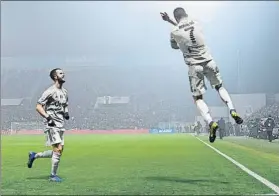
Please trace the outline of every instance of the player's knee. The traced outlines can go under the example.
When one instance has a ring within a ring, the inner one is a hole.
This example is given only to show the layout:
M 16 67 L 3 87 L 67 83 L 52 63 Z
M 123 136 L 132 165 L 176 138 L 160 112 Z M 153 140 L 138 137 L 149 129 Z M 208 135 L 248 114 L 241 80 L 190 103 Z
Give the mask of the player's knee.
M 222 83 L 221 83 L 217 85 L 216 84 L 215 88 L 218 92 L 221 87 L 222 87 Z
M 54 152 L 59 154 L 62 155 L 63 150 L 57 148 L 52 150 L 54 151 Z
M 54 146 L 53 144 L 53 151 L 62 155 L 63 149 L 63 145 L 59 144 L 55 144 Z
M 58 151 L 62 156 L 63 148 L 63 147 L 60 143 L 58 146 Z
M 62 144 L 61 147 L 59 147 L 60 154 L 62 155 L 64 148 L 64 146 Z
M 203 96 L 201 95 L 197 95 L 199 96 L 193 96 L 194 100 L 195 101 L 203 99 Z

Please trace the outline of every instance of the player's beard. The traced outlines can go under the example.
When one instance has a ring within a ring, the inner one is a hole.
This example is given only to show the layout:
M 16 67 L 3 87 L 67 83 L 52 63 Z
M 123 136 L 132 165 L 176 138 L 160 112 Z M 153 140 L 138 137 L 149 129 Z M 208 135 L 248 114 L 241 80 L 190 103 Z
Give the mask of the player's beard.
M 58 81 L 61 85 L 62 84 L 66 82 L 64 78 L 59 78 Z

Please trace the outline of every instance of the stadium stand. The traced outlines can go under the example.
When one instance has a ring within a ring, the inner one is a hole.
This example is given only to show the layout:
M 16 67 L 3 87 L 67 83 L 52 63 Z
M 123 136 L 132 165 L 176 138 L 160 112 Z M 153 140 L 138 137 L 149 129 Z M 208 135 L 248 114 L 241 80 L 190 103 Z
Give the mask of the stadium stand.
M 128 68 L 122 69 L 107 67 L 83 67 L 78 69 L 69 67 L 65 69 L 67 81 L 65 85 L 68 90 L 70 98 L 70 107 L 71 119 L 67 124 L 67 129 L 115 129 L 119 128 L 136 129 L 155 127 L 161 122 L 185 120 L 194 121 L 194 114 L 187 112 L 187 105 L 176 104 L 177 96 L 174 95 L 180 92 L 172 88 L 174 83 L 171 78 L 167 84 L 156 84 L 156 80 L 153 73 L 156 70 L 149 70 L 152 72 L 146 72 L 140 69 L 136 73 Z M 48 75 L 50 69 L 45 68 L 41 69 L 26 69 L 6 70 L 1 73 L 3 77 L 1 79 L 2 84 L 1 125 L 1 130 L 6 130 L 10 129 L 13 122 L 41 122 L 42 120 L 35 110 L 35 105 L 37 100 L 45 88 L 47 88 L 52 83 Z M 95 108 L 96 101 L 98 97 L 108 96 L 126 96 L 130 98 L 129 103 L 120 105 L 112 104 Z M 155 85 L 149 85 L 149 80 L 154 80 Z M 194 107 L 192 106 L 194 112 Z

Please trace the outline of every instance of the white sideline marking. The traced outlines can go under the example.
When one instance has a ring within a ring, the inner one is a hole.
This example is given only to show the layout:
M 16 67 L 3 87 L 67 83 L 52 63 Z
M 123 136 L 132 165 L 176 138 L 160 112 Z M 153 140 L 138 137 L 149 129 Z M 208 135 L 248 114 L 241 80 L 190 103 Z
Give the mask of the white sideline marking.
M 212 149 L 216 152 L 230 161 L 244 171 L 248 174 L 256 179 L 271 189 L 277 193 L 277 194 L 274 195 L 278 195 L 279 193 L 279 187 L 271 182 L 264 178 L 252 171 L 247 168 L 243 165 L 238 162 L 232 158 L 223 153 L 209 144 L 200 139 L 201 138 L 196 137 L 197 139 Z M 264 194 L 257 194 L 260 195 L 266 195 Z M 269 193 L 268 195 L 270 195 Z

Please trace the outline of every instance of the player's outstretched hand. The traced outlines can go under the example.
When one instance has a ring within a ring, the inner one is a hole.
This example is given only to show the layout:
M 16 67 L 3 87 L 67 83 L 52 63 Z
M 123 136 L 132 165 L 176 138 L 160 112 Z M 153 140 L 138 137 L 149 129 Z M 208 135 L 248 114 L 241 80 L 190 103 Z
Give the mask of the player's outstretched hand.
M 164 21 L 169 21 L 170 19 L 167 13 L 165 12 L 160 12 L 161 16 Z
M 64 115 L 64 118 L 67 120 L 69 120 L 70 116 L 69 118 L 69 113 L 67 111 Z
M 52 126 L 51 127 L 55 126 L 55 123 L 51 116 L 50 115 L 46 118 L 47 120 L 48 126 Z

